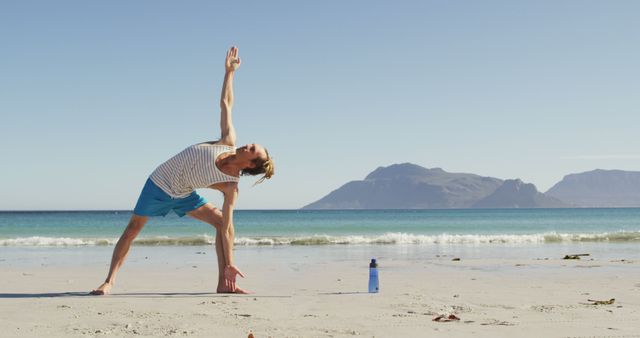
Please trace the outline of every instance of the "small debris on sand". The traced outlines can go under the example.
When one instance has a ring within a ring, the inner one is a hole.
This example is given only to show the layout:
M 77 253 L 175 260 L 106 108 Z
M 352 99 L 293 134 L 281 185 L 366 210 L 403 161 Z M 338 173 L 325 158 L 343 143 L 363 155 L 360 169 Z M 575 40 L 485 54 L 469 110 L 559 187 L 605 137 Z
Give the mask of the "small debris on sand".
M 580 257 L 583 256 L 590 256 L 590 254 L 586 253 L 588 254 L 571 254 L 565 255 L 563 259 L 566 260 L 580 260 Z
M 614 304 L 615 300 L 615 298 L 611 298 L 610 300 L 594 300 L 590 299 L 586 300 L 593 303 L 590 305 L 610 305 Z
M 454 314 L 450 314 L 448 315 L 439 315 L 432 319 L 432 321 L 441 322 L 445 322 L 458 321 L 461 319 Z

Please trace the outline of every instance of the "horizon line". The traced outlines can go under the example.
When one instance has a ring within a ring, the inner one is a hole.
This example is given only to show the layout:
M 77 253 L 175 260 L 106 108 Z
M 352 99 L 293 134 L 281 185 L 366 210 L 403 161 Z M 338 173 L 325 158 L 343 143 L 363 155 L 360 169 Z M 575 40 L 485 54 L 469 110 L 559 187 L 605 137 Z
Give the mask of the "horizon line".
M 457 210 L 471 210 L 475 211 L 480 210 L 546 210 L 569 209 L 640 209 L 640 206 L 613 206 L 585 207 L 573 206 L 571 207 L 545 208 L 546 207 L 516 208 L 386 208 L 364 209 L 306 209 L 302 208 L 294 209 L 235 209 L 235 211 L 319 211 L 427 211 L 432 210 L 436 211 Z M 0 213 L 25 213 L 32 212 L 36 213 L 57 212 L 115 212 L 132 213 L 134 210 L 120 209 L 38 209 L 24 209 L 20 210 L 0 210 Z

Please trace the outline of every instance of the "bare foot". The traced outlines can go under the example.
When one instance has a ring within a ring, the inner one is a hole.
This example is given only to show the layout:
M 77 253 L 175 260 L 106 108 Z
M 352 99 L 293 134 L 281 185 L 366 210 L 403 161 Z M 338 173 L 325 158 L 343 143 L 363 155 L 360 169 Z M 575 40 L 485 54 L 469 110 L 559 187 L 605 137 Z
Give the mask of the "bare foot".
M 110 291 L 113 285 L 110 283 L 104 282 L 101 286 L 96 289 L 93 290 L 88 294 L 93 295 L 104 295 L 109 294 Z
M 220 286 L 217 290 L 217 293 L 226 293 L 245 294 L 250 294 L 251 292 L 247 290 L 245 290 L 241 288 L 236 286 L 235 290 L 231 290 L 231 288 L 221 287 Z

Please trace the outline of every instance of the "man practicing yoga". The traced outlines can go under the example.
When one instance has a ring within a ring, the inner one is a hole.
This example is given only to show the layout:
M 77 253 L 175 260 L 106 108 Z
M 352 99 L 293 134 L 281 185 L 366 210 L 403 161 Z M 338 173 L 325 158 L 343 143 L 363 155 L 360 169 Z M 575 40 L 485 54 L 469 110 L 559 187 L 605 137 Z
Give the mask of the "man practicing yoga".
M 108 274 L 104 283 L 90 293 L 94 295 L 103 295 L 109 293 L 114 284 L 117 273 L 124 261 L 132 243 L 150 217 L 155 216 L 164 216 L 172 210 L 182 218 L 185 214 L 214 226 L 216 230 L 216 239 L 215 243 L 218 265 L 218 293 L 248 293 L 236 285 L 236 275 L 244 276 L 233 262 L 233 248 L 234 238 L 233 211 L 238 195 L 238 182 L 241 175 L 263 175 L 257 183 L 274 176 L 274 164 L 265 148 L 257 144 L 249 144 L 236 149 L 236 133 L 232 123 L 233 83 L 234 74 L 241 62 L 237 47 L 231 47 L 226 56 L 225 65 L 225 73 L 220 103 L 221 109 L 221 136 L 219 140 L 192 145 L 157 167 L 146 182 L 135 207 L 134 212 L 127 227 L 115 246 Z M 225 197 L 221 211 L 196 193 L 194 189 L 211 188 L 221 191 Z

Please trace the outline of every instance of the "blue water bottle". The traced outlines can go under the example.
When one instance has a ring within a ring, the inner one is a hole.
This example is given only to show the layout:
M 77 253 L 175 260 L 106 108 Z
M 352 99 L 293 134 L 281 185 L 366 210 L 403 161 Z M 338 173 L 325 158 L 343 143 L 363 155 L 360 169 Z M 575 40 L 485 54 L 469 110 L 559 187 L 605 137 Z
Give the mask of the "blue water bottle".
M 378 271 L 377 267 L 378 267 L 375 257 L 374 259 L 371 259 L 371 262 L 369 266 L 369 285 L 368 289 L 369 293 L 378 293 L 379 291 L 379 286 Z

